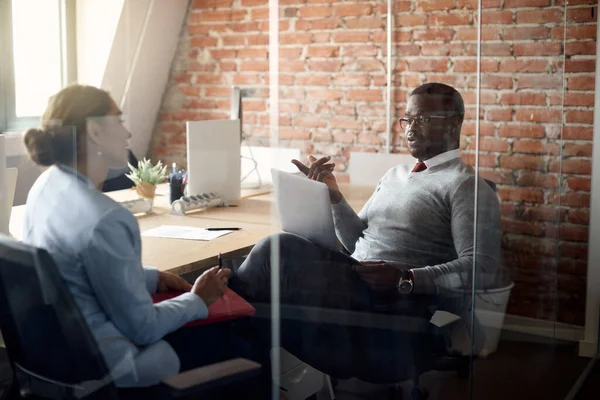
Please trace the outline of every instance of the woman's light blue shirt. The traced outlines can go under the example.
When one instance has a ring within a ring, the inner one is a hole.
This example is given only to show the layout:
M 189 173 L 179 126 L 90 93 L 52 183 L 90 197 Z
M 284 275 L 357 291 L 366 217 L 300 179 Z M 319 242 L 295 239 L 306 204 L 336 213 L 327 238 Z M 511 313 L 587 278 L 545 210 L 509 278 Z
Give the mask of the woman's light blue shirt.
M 24 233 L 24 242 L 46 250 L 50 253 L 94 336 L 98 341 L 100 349 L 119 386 L 146 386 L 158 383 L 164 378 L 179 372 L 179 359 L 169 344 L 160 339 L 188 322 L 208 315 L 207 307 L 200 297 L 189 292 L 174 299 L 156 304 L 152 303 L 151 295 L 157 291 L 158 270 L 141 266 L 141 240 L 137 221 L 131 213 L 96 189 L 89 179 L 72 168 L 61 165 L 51 167 L 38 178 L 27 197 Z

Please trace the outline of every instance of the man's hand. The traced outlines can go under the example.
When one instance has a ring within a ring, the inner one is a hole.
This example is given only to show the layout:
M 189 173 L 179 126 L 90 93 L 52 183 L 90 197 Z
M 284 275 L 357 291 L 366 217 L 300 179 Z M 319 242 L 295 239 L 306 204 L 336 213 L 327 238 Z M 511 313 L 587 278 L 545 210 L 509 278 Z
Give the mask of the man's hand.
M 352 266 L 359 276 L 375 293 L 384 295 L 387 294 L 397 294 L 397 286 L 402 274 L 402 273 L 399 269 L 392 267 L 381 261 L 366 261 Z
M 191 290 L 192 286 L 189 282 L 177 275 L 167 272 L 159 272 L 158 279 L 157 288 L 157 292 L 177 291 L 186 292 Z
M 230 270 L 224 268 L 220 269 L 216 266 L 204 272 L 195 282 L 191 290 L 191 292 L 201 297 L 207 306 L 211 305 L 223 295 L 227 286 L 229 276 L 231 272 Z
M 332 157 L 324 157 L 318 160 L 311 155 L 308 158 L 309 164 L 308 166 L 297 160 L 292 160 L 292 163 L 303 173 L 310 179 L 325 183 L 329 189 L 331 203 L 336 204 L 340 202 L 342 198 L 342 195 L 340 191 L 336 180 L 332 172 L 335 167 L 335 163 L 328 163 Z

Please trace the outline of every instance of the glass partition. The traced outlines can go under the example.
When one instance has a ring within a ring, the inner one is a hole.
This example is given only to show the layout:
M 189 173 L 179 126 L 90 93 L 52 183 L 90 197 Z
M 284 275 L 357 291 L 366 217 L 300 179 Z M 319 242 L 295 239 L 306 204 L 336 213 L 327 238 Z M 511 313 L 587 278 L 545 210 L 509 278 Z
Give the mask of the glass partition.
M 143 263 L 162 262 L 191 282 L 219 261 L 233 271 L 228 286 L 255 307 L 253 316 L 218 325 L 244 344 L 226 355 L 247 356 L 263 363 L 272 399 L 402 399 L 564 399 L 591 388 L 584 381 L 594 365 L 578 353 L 586 322 L 589 238 L 596 61 L 597 8 L 592 1 L 496 0 L 371 0 L 365 1 L 301 0 L 190 1 L 147 153 L 153 161 L 187 170 L 189 121 L 241 119 L 240 149 L 242 198 L 182 216 L 171 211 L 167 185 L 157 188 L 155 214 L 138 215 Z M 125 179 L 128 138 L 121 116 L 85 120 L 93 133 L 116 134 L 102 148 L 96 143 L 62 143 L 68 152 L 90 153 L 102 168 L 86 165 L 84 173 L 106 172 L 106 180 Z M 165 258 L 165 240 L 146 235 L 148 230 L 174 224 L 199 228 L 236 227 L 235 231 L 206 242 L 171 242 L 183 250 Z M 34 90 L 27 90 L 27 71 L 15 67 L 16 109 L 19 117 L 37 113 L 60 74 Z M 29 60 L 27 31 L 21 3 L 13 0 L 15 63 Z M 155 9 L 149 4 L 143 17 L 123 26 L 114 19 L 106 33 L 144 33 Z M 116 41 L 130 61 L 144 46 Z M 127 128 L 141 126 L 137 107 L 126 122 Z M 117 102 L 127 112 L 135 101 L 125 93 Z M 125 2 L 125 15 L 134 16 L 140 3 Z M 59 38 L 49 36 L 47 51 L 56 54 Z M 114 160 L 103 159 L 113 144 Z M 88 29 L 84 31 L 89 43 L 97 42 Z M 231 388 L 244 388 L 247 382 L 236 382 Z M 8 161 L 24 170 L 25 162 Z M 133 61 L 126 68 L 143 69 Z M 250 399 L 258 392 L 244 389 Z M 211 156 L 224 157 L 211 148 Z
M 386 222 L 377 220 L 377 204 L 392 193 L 381 179 L 392 166 L 409 165 L 407 175 L 415 163 L 410 157 L 413 131 L 397 121 L 414 112 L 409 103 L 412 91 L 421 85 L 438 82 L 456 88 L 465 104 L 459 144 L 462 160 L 478 179 L 452 193 L 460 197 L 470 190 L 473 202 L 470 217 L 471 255 L 459 246 L 460 238 L 452 214 L 449 235 L 438 226 L 431 249 L 447 236 L 457 248 L 454 260 L 469 260 L 462 269 L 448 270 L 433 280 L 437 292 L 425 300 L 431 318 L 418 334 L 396 321 L 397 315 L 408 316 L 391 305 L 408 304 L 406 297 L 387 302 L 387 311 L 365 304 L 361 314 L 347 314 L 338 293 L 318 288 L 330 279 L 320 267 L 309 266 L 318 313 L 329 315 L 341 347 L 346 336 L 356 341 L 352 351 L 362 356 L 362 366 L 343 370 L 356 379 L 338 375 L 336 392 L 339 396 L 401 390 L 414 396 L 415 386 L 426 388 L 432 398 L 546 397 L 565 398 L 588 362 L 576 355 L 585 315 L 593 99 L 595 64 L 595 8 L 587 5 L 546 5 L 503 2 L 463 2 L 385 1 L 353 3 L 279 4 L 279 146 L 298 146 L 303 156 L 330 156 L 339 190 L 352 204 L 332 206 L 337 236 L 356 262 L 374 261 L 377 246 L 391 238 L 374 234 L 373 229 L 405 214 L 387 207 Z M 415 371 L 431 371 L 439 367 L 417 345 L 439 345 L 436 338 L 443 337 L 444 369 L 458 372 L 450 378 L 447 372 L 433 371 L 416 380 Z M 352 197 L 360 183 L 374 195 L 362 213 L 358 236 L 347 239 L 344 232 L 365 203 Z M 286 282 L 286 245 L 278 241 L 278 252 L 271 260 L 280 262 L 278 279 Z M 411 260 L 422 268 L 451 263 L 421 259 L 414 253 Z M 433 210 L 428 220 L 416 225 L 410 236 L 418 236 L 438 214 Z M 335 344 L 328 344 L 331 353 L 328 376 L 336 376 Z M 274 286 L 285 309 L 287 288 Z M 410 247 L 410 238 L 400 235 L 394 245 Z M 282 344 L 285 340 L 285 312 L 280 314 Z M 454 310 L 459 322 L 444 319 L 449 308 Z M 370 375 L 384 364 L 386 373 L 376 378 Z M 323 344 L 316 333 L 305 342 Z M 358 271 L 359 287 L 370 286 Z M 416 289 L 423 274 L 416 272 L 414 283 Z M 353 287 L 355 297 L 370 296 Z M 371 239 L 375 242 L 368 250 L 360 247 Z M 347 319 L 333 323 L 340 312 Z M 559 364 L 571 366 L 566 373 Z M 332 295 L 338 302 L 328 305 Z

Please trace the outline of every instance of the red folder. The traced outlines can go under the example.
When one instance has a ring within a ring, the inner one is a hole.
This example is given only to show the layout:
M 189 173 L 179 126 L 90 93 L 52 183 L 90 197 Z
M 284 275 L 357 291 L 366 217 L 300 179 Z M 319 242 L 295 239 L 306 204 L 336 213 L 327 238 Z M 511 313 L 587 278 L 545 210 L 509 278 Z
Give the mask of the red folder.
M 209 314 L 207 318 L 189 322 L 184 326 L 193 326 L 214 323 L 249 316 L 254 314 L 255 308 L 231 289 L 227 288 L 223 296 L 208 307 Z M 185 292 L 181 292 L 172 291 L 170 292 L 163 292 L 152 295 L 153 302 L 156 303 L 179 296 Z

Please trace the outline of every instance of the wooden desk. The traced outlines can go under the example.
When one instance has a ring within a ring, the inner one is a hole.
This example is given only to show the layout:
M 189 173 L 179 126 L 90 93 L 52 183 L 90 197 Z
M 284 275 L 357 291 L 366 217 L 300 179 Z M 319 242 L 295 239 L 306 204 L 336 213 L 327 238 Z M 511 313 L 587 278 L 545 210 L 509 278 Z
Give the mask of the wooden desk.
M 246 254 L 261 238 L 280 231 L 278 226 L 237 222 L 235 226 L 242 229 L 209 241 L 200 241 L 162 238 L 142 236 L 142 259 L 143 265 L 153 266 L 162 271 L 168 271 L 180 274 L 217 265 L 217 255 L 221 253 L 229 257 L 236 257 Z M 165 214 L 147 218 L 139 220 L 141 232 L 163 225 L 169 225 L 190 226 L 203 228 L 212 227 L 230 227 L 232 222 L 208 219 L 201 216 L 180 216 Z
M 168 214 L 168 187 L 162 185 L 157 190 L 157 197 L 155 201 L 155 213 L 137 217 L 141 232 L 163 225 L 178 225 L 200 227 L 238 227 L 242 229 L 211 241 L 196 241 L 150 237 L 142 236 L 142 260 L 144 265 L 154 266 L 163 271 L 168 271 L 180 274 L 215 265 L 218 252 L 228 256 L 237 256 L 245 253 L 263 237 L 280 231 L 279 221 L 275 213 L 272 194 L 265 194 L 249 191 L 244 193 L 247 197 L 242 199 L 237 207 L 221 208 L 213 208 L 203 211 L 198 211 L 184 216 Z M 373 188 L 352 186 L 345 184 L 340 187 L 349 204 L 358 212 L 373 192 Z M 13 207 L 10 224 L 10 232 L 17 239 L 21 240 L 25 206 Z M 138 198 L 134 190 L 124 190 L 107 194 L 118 202 Z

